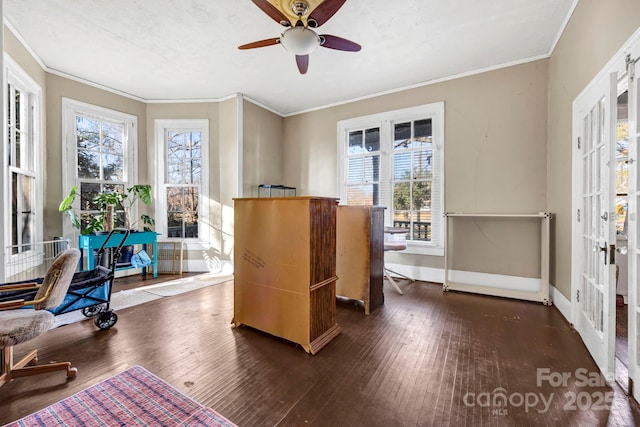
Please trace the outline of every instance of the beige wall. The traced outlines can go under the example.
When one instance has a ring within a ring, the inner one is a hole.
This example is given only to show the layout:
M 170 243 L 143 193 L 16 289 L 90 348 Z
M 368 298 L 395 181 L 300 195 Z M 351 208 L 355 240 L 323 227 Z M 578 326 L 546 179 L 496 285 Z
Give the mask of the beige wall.
M 243 197 L 258 197 L 258 191 L 257 186 L 261 184 L 282 184 L 282 140 L 284 119 L 280 116 L 269 111 L 245 99 L 242 104 L 243 138 L 242 155 L 243 167 Z
M 633 0 L 581 0 L 549 61 L 548 148 L 548 177 L 547 193 L 549 210 L 555 213 L 553 227 L 554 245 L 552 249 L 551 281 L 566 297 L 570 299 L 571 279 L 571 190 L 572 102 L 576 97 L 596 75 L 640 25 L 640 2 Z
M 525 213 L 544 211 L 546 207 L 547 60 L 542 60 L 374 98 L 286 118 L 284 129 L 284 181 L 298 187 L 300 194 L 337 197 L 337 124 L 340 120 L 440 101 L 445 101 L 445 210 L 454 212 Z M 536 246 L 537 236 L 524 229 L 519 236 L 532 242 L 525 253 L 511 252 L 508 259 L 495 259 L 484 265 L 484 270 L 493 271 L 505 265 L 513 266 L 514 275 L 528 276 L 539 259 Z M 406 256 L 395 254 L 388 258 L 393 262 L 432 267 L 443 267 L 442 257 Z M 465 257 L 459 256 L 456 268 L 471 269 L 475 263 L 465 263 Z M 511 236 L 495 236 L 501 241 Z
M 258 197 L 258 184 L 283 184 L 282 179 L 282 134 L 284 121 L 282 117 L 244 99 L 242 106 L 242 197 Z

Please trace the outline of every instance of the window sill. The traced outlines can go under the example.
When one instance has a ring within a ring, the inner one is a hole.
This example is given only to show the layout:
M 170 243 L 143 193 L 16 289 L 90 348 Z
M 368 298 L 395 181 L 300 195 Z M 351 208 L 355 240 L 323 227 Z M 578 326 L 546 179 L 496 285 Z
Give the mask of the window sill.
M 407 243 L 407 249 L 397 252 L 399 253 L 420 255 L 433 256 L 444 256 L 444 247 L 429 246 Z
M 210 248 L 209 242 L 203 241 L 196 238 L 185 238 L 173 237 L 169 237 L 161 240 L 162 242 L 166 242 L 170 243 L 174 242 L 178 243 L 182 243 L 184 250 L 205 250 Z

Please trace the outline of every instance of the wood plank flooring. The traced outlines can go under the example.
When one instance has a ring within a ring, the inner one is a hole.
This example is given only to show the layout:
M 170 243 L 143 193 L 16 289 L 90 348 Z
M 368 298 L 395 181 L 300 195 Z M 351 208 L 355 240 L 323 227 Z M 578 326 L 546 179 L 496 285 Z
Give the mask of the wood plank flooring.
M 90 320 L 64 326 L 15 348 L 18 355 L 34 347 L 40 348 L 40 361 L 71 360 L 79 370 L 77 379 L 67 382 L 61 373 L 18 379 L 0 388 L 0 424 L 15 420 L 134 365 L 141 365 L 198 401 L 213 408 L 240 426 L 623 426 L 640 425 L 640 408 L 616 386 L 581 384 L 580 374 L 596 375 L 597 369 L 577 334 L 556 309 L 541 304 L 453 292 L 443 293 L 439 284 L 401 282 L 405 294 L 401 296 L 385 283 L 385 304 L 367 316 L 351 302 L 338 301 L 337 320 L 343 332 L 314 357 L 293 344 L 246 327 L 234 328 L 230 325 L 233 311 L 233 282 L 229 282 L 118 311 L 119 321 L 111 330 L 99 331 Z M 558 375 L 571 375 L 563 384 L 552 384 Z M 537 373 L 541 370 L 550 374 L 544 379 Z M 603 401 L 611 395 L 612 405 Z

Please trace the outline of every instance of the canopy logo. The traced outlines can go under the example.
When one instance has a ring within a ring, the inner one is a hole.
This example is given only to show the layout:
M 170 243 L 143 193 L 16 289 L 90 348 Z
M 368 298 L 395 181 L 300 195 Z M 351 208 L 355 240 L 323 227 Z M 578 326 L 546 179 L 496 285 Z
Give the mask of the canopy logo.
M 490 392 L 483 392 L 476 395 L 475 393 L 467 393 L 463 398 L 463 403 L 468 407 L 472 407 L 477 406 L 485 408 L 492 408 L 492 414 L 497 415 L 508 415 L 508 407 L 513 407 L 515 408 L 524 407 L 527 413 L 531 410 L 535 409 L 538 413 L 543 413 L 547 412 L 554 397 L 554 392 L 547 396 L 542 393 L 536 393 L 532 392 L 522 393 L 515 392 L 510 394 L 502 387 L 499 387 Z

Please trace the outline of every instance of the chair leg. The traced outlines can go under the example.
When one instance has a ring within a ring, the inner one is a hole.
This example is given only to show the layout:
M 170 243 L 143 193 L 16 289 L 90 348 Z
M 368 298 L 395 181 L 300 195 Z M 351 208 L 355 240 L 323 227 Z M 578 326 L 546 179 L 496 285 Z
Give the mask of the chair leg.
M 411 282 L 415 281 L 415 279 L 392 270 L 387 268 L 384 269 L 390 273 L 393 273 L 394 275 L 411 281 Z
M 9 382 L 16 378 L 58 371 L 66 371 L 67 379 L 76 377 L 77 369 L 71 366 L 71 362 L 58 362 L 40 365 L 31 366 L 37 359 L 37 350 L 32 351 L 15 364 L 13 362 L 13 346 L 2 348 L 1 356 L 2 366 L 2 370 L 0 374 L 0 386 Z
M 403 295 L 403 291 L 400 288 L 397 283 L 397 282 L 386 272 L 391 270 L 384 269 L 384 277 L 386 277 L 392 285 L 397 291 L 400 295 Z
M 10 381 L 9 373 L 11 369 L 12 351 L 12 347 L 4 347 L 0 352 L 0 363 L 1 361 L 0 369 L 1 367 L 0 376 L 0 386 L 1 386 Z
M 16 378 L 29 376 L 58 371 L 66 371 L 67 378 L 73 378 L 76 376 L 77 370 L 76 368 L 71 366 L 71 362 L 57 362 L 34 366 L 29 366 L 17 369 L 13 369 L 11 372 L 11 377 Z
M 19 361 L 17 363 L 13 363 L 11 367 L 11 371 L 13 371 L 17 369 L 20 369 L 28 365 L 35 365 L 37 362 L 37 349 L 33 350 L 24 357 Z

